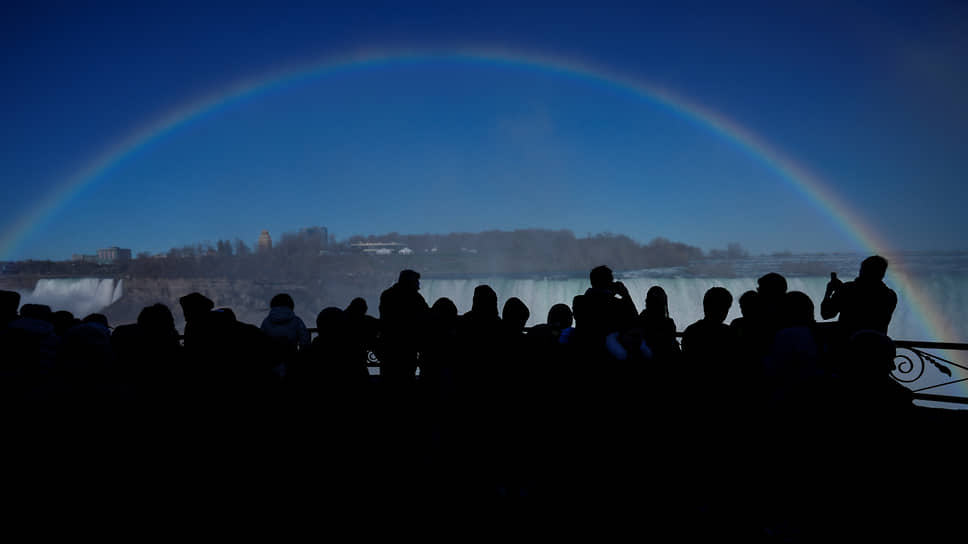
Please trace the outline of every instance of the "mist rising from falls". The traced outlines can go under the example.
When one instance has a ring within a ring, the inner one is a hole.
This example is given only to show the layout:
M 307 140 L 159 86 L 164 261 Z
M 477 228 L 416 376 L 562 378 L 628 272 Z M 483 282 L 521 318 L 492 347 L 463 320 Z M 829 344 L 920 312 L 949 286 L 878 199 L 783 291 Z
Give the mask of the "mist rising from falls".
M 522 300 L 531 310 L 528 326 L 545 322 L 549 310 L 555 303 L 565 303 L 571 306 L 573 297 L 584 292 L 591 285 L 587 279 L 517 279 L 490 278 L 478 280 L 422 280 L 422 293 L 430 305 L 439 297 L 447 297 L 454 301 L 460 313 L 468 311 L 471 307 L 473 291 L 476 286 L 487 283 L 499 294 L 499 310 L 508 298 L 516 297 Z M 642 311 L 647 290 L 655 285 L 662 287 L 668 295 L 670 314 L 680 331 L 702 317 L 702 299 L 706 291 L 713 286 L 725 287 L 735 298 L 726 322 L 741 316 L 737 300 L 742 293 L 756 287 L 755 278 L 622 278 L 638 310 Z M 805 291 L 818 306 L 826 285 L 826 278 L 797 278 L 788 280 L 789 289 Z
M 571 305 L 574 296 L 583 293 L 590 285 L 587 279 L 512 279 L 495 277 L 476 279 L 421 280 L 421 291 L 429 305 L 441 297 L 451 298 L 462 314 L 470 309 L 474 288 L 481 284 L 489 284 L 499 296 L 499 310 L 509 297 L 518 297 L 530 308 L 529 326 L 545 322 L 549 308 L 559 302 Z M 643 310 L 645 297 L 649 288 L 655 285 L 662 287 L 668 295 L 670 315 L 674 320 L 679 331 L 702 317 L 702 300 L 706 291 L 713 286 L 725 287 L 735 297 L 726 322 L 741 315 L 738 299 L 746 290 L 756 290 L 756 278 L 634 277 L 620 279 L 626 285 L 639 311 Z M 968 341 L 968 324 L 964 318 L 968 308 L 968 277 L 960 276 L 925 277 L 919 285 L 934 300 L 943 301 L 942 312 L 954 325 L 957 337 L 946 340 L 955 342 Z M 924 339 L 924 323 L 909 303 L 902 298 L 899 302 L 888 331 L 893 338 L 911 340 Z M 829 277 L 819 276 L 787 277 L 788 291 L 803 291 L 814 302 L 816 319 L 820 321 L 820 307 Z
M 211 287 L 190 285 L 176 280 L 160 280 L 151 282 L 152 291 L 147 295 L 128 302 L 133 309 L 126 316 L 112 315 L 111 305 L 124 297 L 123 280 L 90 278 L 76 279 L 39 279 L 33 291 L 21 291 L 22 303 L 48 304 L 53 310 L 68 310 L 80 318 L 94 312 L 106 313 L 112 326 L 133 318 L 142 306 L 159 301 L 167 304 L 179 322 L 181 315 L 176 298 L 193 290 L 205 291 L 217 304 L 231 307 L 242 320 L 259 325 L 267 310 L 267 297 L 254 297 L 255 289 L 240 284 L 232 287 L 240 296 L 224 301 L 225 293 L 211 292 Z M 588 278 L 530 278 L 481 277 L 464 279 L 421 279 L 421 292 L 429 305 L 441 297 L 451 298 L 461 314 L 470 310 L 474 287 L 489 284 L 499 296 L 499 309 L 511 296 L 521 299 L 530 309 L 529 325 L 543 323 L 551 306 L 560 302 L 571 306 L 573 297 L 584 292 L 589 286 Z M 670 314 L 680 331 L 702 317 L 702 297 L 711 286 L 725 287 L 735 297 L 727 321 L 740 316 L 738 299 L 742 293 L 756 288 L 757 273 L 746 276 L 722 278 L 661 275 L 619 278 L 628 288 L 638 310 L 642 311 L 647 290 L 654 285 L 662 287 L 668 295 Z M 954 332 L 942 340 L 968 343 L 968 270 L 938 271 L 918 275 L 914 282 L 917 298 L 936 301 L 936 309 Z M 924 322 L 911 301 L 900 296 L 888 333 L 896 339 L 926 340 Z M 787 276 L 788 289 L 805 292 L 815 304 L 815 317 L 820 321 L 819 308 L 829 276 L 817 275 Z M 317 314 L 322 309 L 304 295 L 296 297 L 297 314 L 311 327 Z M 331 292 L 332 303 L 342 307 L 360 293 Z M 366 297 L 371 315 L 379 316 L 378 295 Z M 841 276 L 846 282 L 855 276 L 846 271 Z
M 123 297 L 123 280 L 96 278 L 76 278 L 68 279 L 61 278 L 57 279 L 39 279 L 32 292 L 21 292 L 21 304 L 43 304 L 51 307 L 52 311 L 65 310 L 69 311 L 77 317 L 82 318 L 92 313 L 99 313 Z

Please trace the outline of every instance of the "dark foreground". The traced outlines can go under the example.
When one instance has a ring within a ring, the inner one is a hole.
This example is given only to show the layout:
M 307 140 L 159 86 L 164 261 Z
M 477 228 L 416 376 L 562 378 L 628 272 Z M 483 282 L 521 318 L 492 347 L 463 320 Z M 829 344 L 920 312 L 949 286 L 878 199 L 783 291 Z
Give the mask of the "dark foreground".
M 188 324 L 180 337 L 164 304 L 144 308 L 136 323 L 109 328 L 102 315 L 61 321 L 51 310 L 24 305 L 0 334 L 5 520 L 36 537 L 63 530 L 74 535 L 270 538 L 290 531 L 314 536 L 488 538 L 650 539 L 664 541 L 811 541 L 938 540 L 960 530 L 963 507 L 962 437 L 968 412 L 915 407 L 912 392 L 893 379 L 895 344 L 883 334 L 870 331 L 845 336 L 813 322 L 811 305 L 798 320 L 788 312 L 728 326 L 708 316 L 679 335 L 666 310 L 636 315 L 632 303 L 611 297 L 575 299 L 575 327 L 570 310 L 526 330 L 527 307 L 511 298 L 499 315 L 496 295 L 483 285 L 472 309 L 463 315 L 445 298 L 428 308 L 414 288 L 400 295 L 415 311 L 393 313 L 390 297 L 381 301 L 381 319 L 366 316 L 366 308 L 325 308 L 318 314 L 314 339 L 304 325 L 291 319 L 292 300 L 274 307 L 261 328 L 237 320 L 230 310 L 203 305 L 198 314 L 183 304 Z M 365 361 L 375 351 L 380 359 L 380 376 L 370 376 Z

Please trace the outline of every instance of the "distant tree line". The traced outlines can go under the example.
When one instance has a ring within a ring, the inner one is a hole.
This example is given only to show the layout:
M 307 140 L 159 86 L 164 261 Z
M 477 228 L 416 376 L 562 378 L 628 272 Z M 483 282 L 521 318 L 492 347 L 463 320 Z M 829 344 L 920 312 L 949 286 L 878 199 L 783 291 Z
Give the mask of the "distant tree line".
M 724 250 L 713 250 L 706 254 L 698 247 L 658 237 L 643 245 L 625 235 L 606 232 L 579 238 L 571 230 L 523 229 L 510 231 L 492 230 L 478 233 L 416 234 L 391 233 L 364 236 L 356 235 L 339 242 L 324 229 L 313 227 L 290 233 L 283 233 L 267 251 L 254 249 L 241 239 L 210 241 L 174 248 L 161 255 L 139 254 L 127 264 L 103 265 L 76 262 L 30 261 L 18 263 L 18 271 L 23 274 L 66 275 L 89 274 L 124 274 L 136 277 L 223 277 L 294 281 L 310 281 L 338 275 L 357 277 L 384 277 L 406 267 L 417 269 L 427 277 L 457 275 L 584 274 L 593 267 L 605 263 L 618 271 L 665 267 L 685 266 L 707 258 L 743 259 L 749 255 L 738 243 L 732 243 Z M 364 254 L 359 243 L 396 243 L 386 255 Z M 409 251 L 399 252 L 405 246 Z

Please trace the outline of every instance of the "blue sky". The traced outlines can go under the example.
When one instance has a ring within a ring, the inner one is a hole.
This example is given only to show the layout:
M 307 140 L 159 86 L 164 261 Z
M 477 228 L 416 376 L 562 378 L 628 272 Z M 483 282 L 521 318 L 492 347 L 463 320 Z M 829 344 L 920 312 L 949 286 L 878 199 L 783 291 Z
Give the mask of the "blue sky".
M 956 3 L 722 2 L 539 4 L 487 2 L 292 4 L 281 2 L 171 2 L 159 7 L 130 2 L 8 2 L 0 6 L 0 117 L 1 229 L 12 229 L 25 211 L 93 159 L 151 121 L 233 83 L 291 65 L 367 50 L 449 51 L 473 47 L 574 60 L 662 86 L 733 120 L 825 180 L 853 213 L 894 249 L 966 249 L 965 171 L 968 143 L 968 10 Z M 6 258 L 64 258 L 113 244 L 151 252 L 205 240 L 242 238 L 251 244 L 264 227 L 274 234 L 322 224 L 342 239 L 353 234 L 470 231 L 532 227 L 570 228 L 578 234 L 619 231 L 645 243 L 657 235 L 710 249 L 737 241 L 754 252 L 853 250 L 857 244 L 816 203 L 805 198 L 774 171 L 729 141 L 665 109 L 604 83 L 511 66 L 440 59 L 328 74 L 249 97 L 178 128 L 122 161 L 42 223 Z

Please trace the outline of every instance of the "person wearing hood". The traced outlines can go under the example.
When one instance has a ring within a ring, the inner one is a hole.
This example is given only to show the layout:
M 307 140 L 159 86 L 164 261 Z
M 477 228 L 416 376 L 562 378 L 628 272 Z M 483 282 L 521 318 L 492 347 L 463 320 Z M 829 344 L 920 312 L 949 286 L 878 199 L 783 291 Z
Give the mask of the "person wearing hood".
M 286 346 L 289 350 L 296 351 L 306 349 L 310 344 L 310 334 L 303 321 L 294 312 L 294 302 L 291 296 L 285 293 L 274 295 L 270 302 L 270 312 L 261 325 L 261 330 L 268 336 L 275 341 Z

